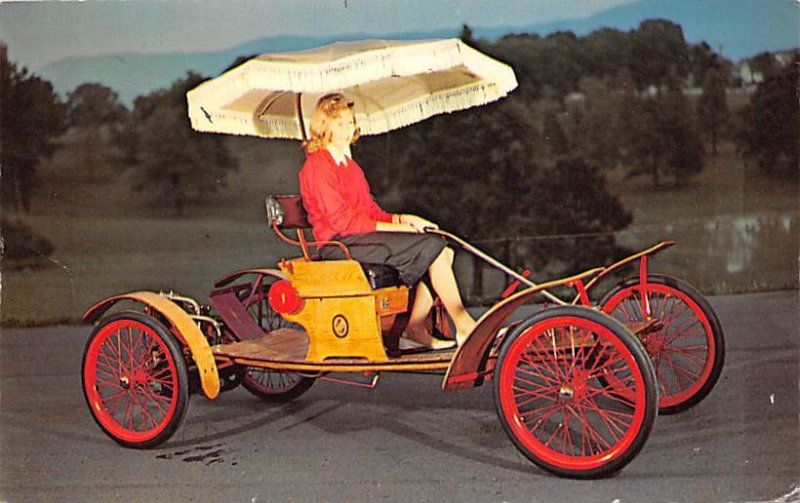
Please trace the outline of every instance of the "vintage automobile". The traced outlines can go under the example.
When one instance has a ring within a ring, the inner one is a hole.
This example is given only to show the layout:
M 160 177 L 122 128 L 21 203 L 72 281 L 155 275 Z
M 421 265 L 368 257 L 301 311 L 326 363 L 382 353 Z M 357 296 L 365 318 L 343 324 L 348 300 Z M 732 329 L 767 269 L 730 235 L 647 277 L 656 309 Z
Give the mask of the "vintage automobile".
M 239 270 L 216 280 L 207 305 L 174 293 L 139 291 L 106 298 L 85 312 L 83 320 L 96 324 L 83 353 L 82 382 L 87 403 L 99 427 L 121 445 L 138 448 L 157 447 L 172 436 L 185 416 L 191 392 L 198 392 L 211 399 L 240 385 L 268 402 L 295 399 L 331 373 L 345 373 L 361 384 L 374 385 L 376 376 L 386 372 L 423 372 L 442 375 L 443 391 L 470 389 L 491 381 L 500 423 L 516 447 L 538 466 L 562 476 L 580 478 L 601 477 L 622 469 L 644 447 L 658 413 L 675 413 L 699 403 L 715 385 L 724 363 L 723 331 L 714 311 L 698 291 L 683 281 L 649 272 L 649 258 L 673 244 L 666 241 L 610 265 L 538 284 L 453 234 L 436 229 L 427 230 L 481 258 L 514 280 L 458 348 L 447 351 L 406 351 L 399 343 L 415 291 L 401 284 L 393 268 L 354 261 L 343 244 L 308 242 L 302 229 L 309 227 L 300 195 L 267 197 L 267 221 L 280 238 L 299 247 L 298 256 L 280 260 L 276 268 Z M 381 134 L 425 119 L 502 99 L 518 85 L 512 68 L 455 39 L 418 41 L 374 40 L 336 43 L 313 50 L 257 56 L 186 93 L 191 127 L 204 132 L 306 140 L 309 111 L 320 97 L 334 90 L 354 99 L 353 112 L 362 134 Z M 627 266 L 639 267 L 637 273 L 613 287 L 597 303 L 590 300 L 597 284 Z M 447 337 L 452 328 L 442 308 L 436 305 L 428 320 L 431 332 Z M 345 260 L 319 261 L 315 250 L 324 245 L 343 247 Z M 296 229 L 296 240 L 285 233 Z
M 300 196 L 274 196 L 267 199 L 268 222 L 282 240 L 297 245 L 301 253 L 295 258 L 281 260 L 275 269 L 242 269 L 218 279 L 209 295 L 210 306 L 173 293 L 138 291 L 105 299 L 86 311 L 82 319 L 96 325 L 84 350 L 82 383 L 87 403 L 100 428 L 121 445 L 138 448 L 156 447 L 170 438 L 185 417 L 190 394 L 198 392 L 211 399 L 240 385 L 263 400 L 279 402 L 297 398 L 328 373 L 350 373 L 358 383 L 386 372 L 426 372 L 443 375 L 442 390 L 467 390 L 491 380 L 500 423 L 516 447 L 538 466 L 562 476 L 580 478 L 602 477 L 623 468 L 641 450 L 653 427 L 657 413 L 676 413 L 698 403 L 710 392 L 721 372 L 724 354 L 722 329 L 712 308 L 692 286 L 671 277 L 649 273 L 648 258 L 673 244 L 666 241 L 611 265 L 538 285 L 454 235 L 430 229 L 514 277 L 515 281 L 479 319 L 476 328 L 459 348 L 445 351 L 401 350 L 399 343 L 414 292 L 399 282 L 396 271 L 386 266 L 359 263 L 353 260 L 319 260 L 314 253 L 316 246 L 344 244 L 308 242 L 303 231 L 308 225 Z M 615 285 L 597 305 L 590 301 L 589 291 L 610 273 L 635 263 L 639 273 Z M 436 305 L 430 316 L 430 328 L 446 337 L 453 330 L 443 309 Z M 549 292 L 558 286 L 575 292 L 567 302 Z M 296 229 L 297 240 L 286 235 L 286 229 Z M 532 314 L 513 316 L 522 308 Z

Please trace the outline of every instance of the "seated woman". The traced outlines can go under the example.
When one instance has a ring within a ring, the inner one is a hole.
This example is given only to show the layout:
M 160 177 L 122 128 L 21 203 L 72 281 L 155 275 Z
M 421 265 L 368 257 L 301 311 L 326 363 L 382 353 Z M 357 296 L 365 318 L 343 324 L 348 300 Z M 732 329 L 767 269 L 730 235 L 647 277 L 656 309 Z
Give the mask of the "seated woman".
M 433 349 L 445 349 L 453 346 L 452 341 L 443 341 L 431 336 L 423 326 L 433 302 L 432 293 L 421 279 L 427 272 L 431 284 L 454 323 L 459 345 L 470 334 L 476 323 L 464 307 L 452 268 L 454 253 L 440 237 L 423 233 L 426 227 L 437 228 L 435 224 L 419 216 L 404 214 L 390 214 L 381 209 L 373 199 L 362 169 L 352 158 L 350 146 L 359 136 L 351 103 L 343 94 L 335 93 L 320 98 L 312 115 L 310 127 L 310 138 L 306 145 L 307 158 L 300 172 L 300 191 L 316 241 L 336 240 L 346 244 L 353 258 L 361 263 L 384 264 L 396 268 L 403 283 L 410 287 L 418 285 L 405 335 L 419 345 Z M 343 259 L 345 254 L 337 247 L 325 246 L 320 249 L 320 255 L 326 259 Z

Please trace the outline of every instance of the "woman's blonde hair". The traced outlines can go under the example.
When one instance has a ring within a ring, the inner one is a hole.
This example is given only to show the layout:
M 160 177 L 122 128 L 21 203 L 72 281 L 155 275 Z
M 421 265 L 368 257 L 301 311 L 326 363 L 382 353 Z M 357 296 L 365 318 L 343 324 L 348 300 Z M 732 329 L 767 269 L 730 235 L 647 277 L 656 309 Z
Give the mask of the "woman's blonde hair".
M 352 113 L 353 102 L 349 100 L 341 93 L 332 93 L 321 97 L 317 102 L 315 109 L 312 114 L 310 126 L 310 136 L 305 146 L 307 152 L 312 153 L 328 146 L 332 138 L 331 124 L 333 120 L 339 118 L 344 110 L 350 110 Z M 355 143 L 359 136 L 359 130 L 357 127 L 351 143 Z

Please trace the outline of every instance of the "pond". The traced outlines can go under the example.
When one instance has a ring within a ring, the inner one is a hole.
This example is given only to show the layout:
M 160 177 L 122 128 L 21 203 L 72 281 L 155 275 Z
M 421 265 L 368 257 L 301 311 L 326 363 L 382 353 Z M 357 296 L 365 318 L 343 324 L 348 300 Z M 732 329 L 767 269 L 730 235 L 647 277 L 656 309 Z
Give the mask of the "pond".
M 793 210 L 730 215 L 720 215 L 709 218 L 685 219 L 660 225 L 632 226 L 615 234 L 617 244 L 633 251 L 641 250 L 661 241 L 672 240 L 676 245 L 659 253 L 650 263 L 653 271 L 678 277 L 687 281 L 709 295 L 798 288 L 798 261 L 800 257 L 800 234 L 798 230 L 798 213 Z M 505 277 L 493 270 L 485 268 L 483 295 L 476 295 L 471 286 L 472 258 L 467 252 L 460 252 L 457 264 L 458 275 L 464 283 L 463 288 L 472 303 L 493 299 L 505 285 Z M 533 236 L 514 238 L 516 243 L 533 243 L 544 238 Z M 534 273 L 533 277 L 540 281 L 558 276 L 546 273 Z M 635 268 L 627 270 L 627 275 L 635 274 Z M 564 271 L 562 275 L 578 271 L 572 269 Z

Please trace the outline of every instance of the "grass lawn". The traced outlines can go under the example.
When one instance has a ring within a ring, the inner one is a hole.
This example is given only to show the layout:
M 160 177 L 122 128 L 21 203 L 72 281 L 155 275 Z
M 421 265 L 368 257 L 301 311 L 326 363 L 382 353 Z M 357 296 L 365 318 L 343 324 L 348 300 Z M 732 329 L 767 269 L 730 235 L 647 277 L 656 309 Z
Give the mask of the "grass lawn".
M 204 204 L 190 205 L 180 218 L 145 194 L 130 193 L 129 173 L 111 167 L 88 174 L 81 164 L 80 146 L 67 144 L 39 170 L 42 180 L 30 214 L 5 214 L 24 221 L 55 245 L 55 253 L 35 267 L 6 260 L 2 265 L 2 321 L 4 325 L 76 322 L 84 310 L 106 296 L 141 289 L 171 289 L 204 302 L 215 278 L 234 270 L 249 267 L 272 267 L 281 256 L 293 256 L 295 251 L 280 243 L 265 223 L 262 201 L 267 194 L 298 192 L 296 174 L 303 157 L 297 143 L 230 137 L 230 145 L 240 160 L 240 169 L 230 177 L 228 185 Z M 680 244 L 657 260 L 658 269 L 689 279 L 708 292 L 721 293 L 751 289 L 797 287 L 798 186 L 760 177 L 756 169 L 745 167 L 727 145 L 718 157 L 707 159 L 707 169 L 684 187 L 652 189 L 647 179 L 626 180 L 617 173 L 610 176 L 610 188 L 634 215 L 633 226 L 619 235 L 620 241 L 635 249 L 663 239 L 676 239 Z

